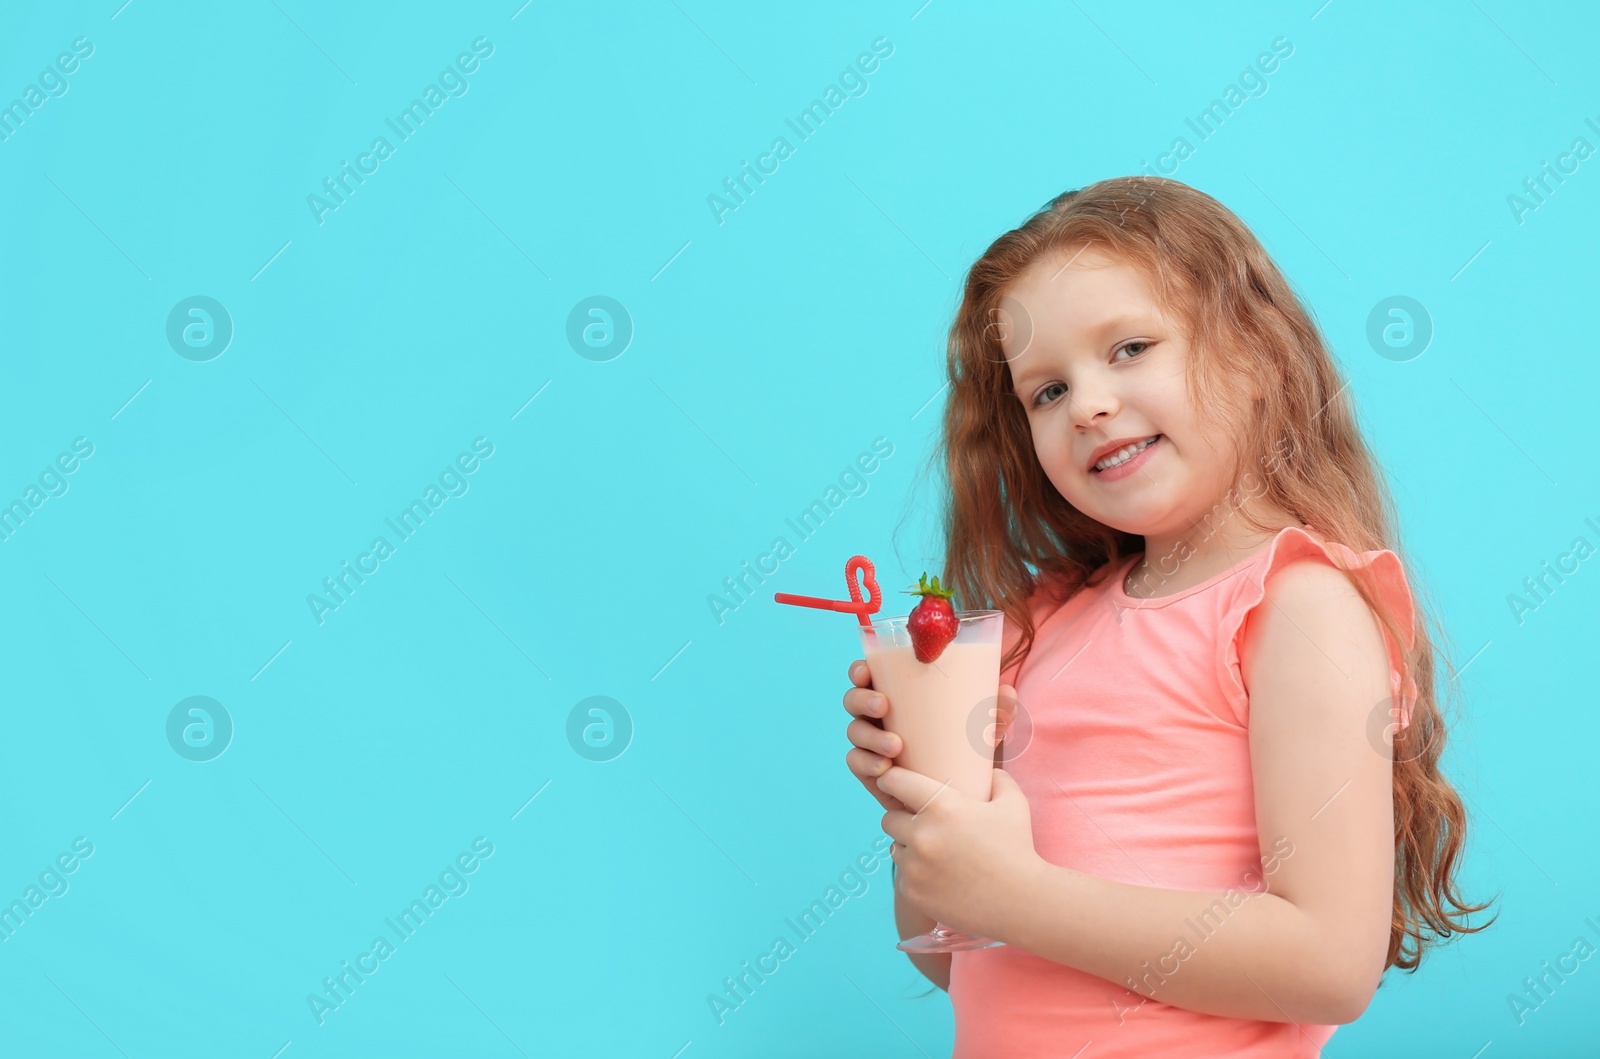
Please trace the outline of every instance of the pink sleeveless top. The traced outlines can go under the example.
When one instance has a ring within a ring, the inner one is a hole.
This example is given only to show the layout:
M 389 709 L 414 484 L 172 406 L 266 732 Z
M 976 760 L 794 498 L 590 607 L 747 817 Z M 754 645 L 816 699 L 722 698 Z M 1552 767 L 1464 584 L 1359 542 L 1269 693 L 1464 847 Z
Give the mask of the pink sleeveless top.
M 1415 611 L 1398 556 L 1388 549 L 1358 552 L 1292 525 L 1232 568 L 1174 594 L 1144 600 L 1127 595 L 1123 582 L 1139 555 L 1124 558 L 1106 579 L 1063 602 L 1046 584 L 1030 600 L 1037 635 L 1028 656 L 1001 675 L 1017 689 L 1033 730 L 1025 743 L 1022 725 L 1006 741 L 1004 765 L 1028 798 L 1036 850 L 1047 862 L 1130 884 L 1190 890 L 1261 891 L 1261 853 L 1254 812 L 1248 705 L 1239 652 L 1244 617 L 1263 600 L 1265 577 L 1292 561 L 1309 558 L 1349 569 L 1388 603 L 1412 645 Z M 1009 946 L 953 953 L 949 990 L 955 1021 L 954 1059 L 1105 1059 L 1164 1056 L 1278 1059 L 1317 1056 L 1337 1027 L 1207 1015 L 1144 997 L 1126 987 Z M 1407 724 L 1418 691 L 1401 664 L 1400 647 L 1386 636 L 1398 725 Z M 1020 638 L 1020 630 L 1006 622 L 1005 650 Z

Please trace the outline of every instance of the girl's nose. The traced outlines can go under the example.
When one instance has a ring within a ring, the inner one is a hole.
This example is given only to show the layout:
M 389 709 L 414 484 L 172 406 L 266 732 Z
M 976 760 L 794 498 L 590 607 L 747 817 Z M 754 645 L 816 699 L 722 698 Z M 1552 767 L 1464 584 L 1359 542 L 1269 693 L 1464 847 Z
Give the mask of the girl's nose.
M 1072 420 L 1074 424 L 1087 430 L 1096 427 L 1114 415 L 1118 408 L 1118 402 L 1110 388 L 1091 384 L 1067 395 Z

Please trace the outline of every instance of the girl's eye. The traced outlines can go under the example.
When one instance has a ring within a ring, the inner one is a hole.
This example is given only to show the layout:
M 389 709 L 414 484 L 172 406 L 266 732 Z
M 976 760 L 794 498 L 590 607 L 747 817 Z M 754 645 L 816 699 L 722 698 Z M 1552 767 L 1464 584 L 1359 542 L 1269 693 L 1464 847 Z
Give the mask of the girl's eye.
M 1059 388 L 1065 390 L 1064 384 L 1056 383 L 1051 383 L 1040 390 L 1033 401 L 1035 407 L 1047 402 L 1046 394 L 1051 390 Z
M 1065 389 L 1064 384 L 1053 382 L 1042 388 L 1035 396 L 1033 404 L 1038 406 L 1048 402 L 1046 395 L 1050 390 L 1057 388 Z M 1153 343 L 1145 341 L 1131 341 L 1118 348 L 1117 353 L 1129 351 L 1136 347 L 1140 347 L 1139 352 L 1131 355 L 1134 356 L 1142 355 Z

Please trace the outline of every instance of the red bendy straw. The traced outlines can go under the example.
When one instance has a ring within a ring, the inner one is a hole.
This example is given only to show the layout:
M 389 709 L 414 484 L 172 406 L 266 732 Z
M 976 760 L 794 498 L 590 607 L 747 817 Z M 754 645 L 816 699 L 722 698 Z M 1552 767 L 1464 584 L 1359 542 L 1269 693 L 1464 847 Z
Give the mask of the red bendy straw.
M 847 561 L 845 568 L 850 601 L 830 600 L 787 593 L 775 593 L 774 600 L 779 603 L 856 614 L 862 627 L 870 627 L 869 616 L 881 608 L 882 598 L 872 562 L 863 555 L 855 555 Z M 862 600 L 862 587 L 857 582 L 856 574 L 859 569 L 864 571 L 864 583 L 870 599 Z

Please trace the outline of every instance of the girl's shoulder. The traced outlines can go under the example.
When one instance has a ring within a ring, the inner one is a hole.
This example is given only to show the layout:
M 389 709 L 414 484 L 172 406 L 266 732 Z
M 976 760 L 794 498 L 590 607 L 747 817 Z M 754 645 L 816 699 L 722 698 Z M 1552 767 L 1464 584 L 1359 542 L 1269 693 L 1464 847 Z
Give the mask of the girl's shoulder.
M 1259 604 L 1264 596 L 1267 579 L 1287 567 L 1308 561 L 1346 571 L 1373 589 L 1375 595 L 1399 607 L 1398 616 L 1404 618 L 1403 625 L 1408 625 L 1415 611 L 1402 560 L 1392 549 L 1381 548 L 1358 551 L 1309 526 L 1291 525 L 1281 529 L 1241 565 L 1242 577 L 1238 580 L 1231 609 L 1248 611 Z
M 1402 635 L 1398 642 L 1384 630 L 1391 663 L 1391 689 L 1400 713 L 1400 728 L 1405 726 L 1418 693 L 1407 660 L 1415 644 L 1417 612 L 1414 597 L 1399 556 L 1388 548 L 1357 550 L 1330 538 L 1310 527 L 1295 525 L 1284 528 L 1243 563 L 1230 593 L 1223 599 L 1219 623 L 1219 664 L 1226 691 L 1242 714 L 1246 711 L 1248 700 L 1242 677 L 1241 653 L 1245 624 L 1266 599 L 1268 580 L 1285 568 L 1308 561 L 1337 568 L 1363 584 L 1390 614 Z

